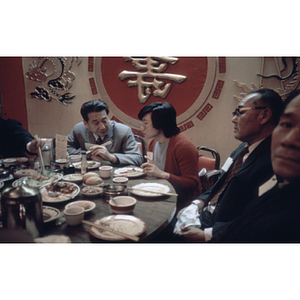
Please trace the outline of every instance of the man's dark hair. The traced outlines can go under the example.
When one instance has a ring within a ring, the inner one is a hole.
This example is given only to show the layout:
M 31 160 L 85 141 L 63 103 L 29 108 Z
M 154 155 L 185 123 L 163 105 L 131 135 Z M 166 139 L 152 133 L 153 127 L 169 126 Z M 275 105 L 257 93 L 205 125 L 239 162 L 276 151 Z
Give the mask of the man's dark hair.
M 152 113 L 151 118 L 153 127 L 158 130 L 162 130 L 165 136 L 165 137 L 169 138 L 176 135 L 180 132 L 180 130 L 177 126 L 176 119 L 176 111 L 172 105 L 170 103 L 166 102 L 155 102 L 147 105 L 142 108 L 139 113 L 138 116 L 140 120 L 148 113 Z
M 289 94 L 284 103 L 284 110 L 290 102 L 295 98 L 300 95 L 300 88 L 299 90 L 295 90 Z
M 260 104 L 269 108 L 272 112 L 272 116 L 270 120 L 272 124 L 277 125 L 279 121 L 281 115 L 283 111 L 284 104 L 282 99 L 278 93 L 271 89 L 265 88 L 261 88 L 263 89 L 257 89 L 250 92 L 247 95 L 256 93 L 259 94 L 259 99 L 258 97 L 256 101 L 260 103 Z
M 105 110 L 108 116 L 109 112 L 109 110 L 107 105 L 104 101 L 100 100 L 90 100 L 92 101 L 85 102 L 81 107 L 81 111 L 80 111 L 83 118 L 87 123 L 88 121 L 88 113 L 93 112 L 99 112 L 103 110 Z

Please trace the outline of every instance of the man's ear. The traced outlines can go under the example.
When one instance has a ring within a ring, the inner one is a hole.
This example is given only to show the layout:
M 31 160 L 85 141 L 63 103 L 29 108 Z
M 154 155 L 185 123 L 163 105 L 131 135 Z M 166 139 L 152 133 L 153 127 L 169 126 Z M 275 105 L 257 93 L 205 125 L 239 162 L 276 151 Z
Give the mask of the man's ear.
M 272 112 L 270 108 L 265 108 L 267 109 L 264 109 L 261 115 L 262 116 L 261 119 L 261 123 L 262 125 L 268 122 L 272 117 Z
M 84 119 L 83 122 L 86 128 L 88 129 L 88 124 Z

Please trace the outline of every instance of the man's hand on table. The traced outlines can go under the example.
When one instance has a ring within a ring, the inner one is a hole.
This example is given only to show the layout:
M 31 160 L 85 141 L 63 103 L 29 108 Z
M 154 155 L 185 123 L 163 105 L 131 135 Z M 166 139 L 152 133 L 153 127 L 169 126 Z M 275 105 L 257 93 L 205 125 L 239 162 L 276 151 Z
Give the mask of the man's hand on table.
M 205 236 L 204 231 L 194 226 L 190 226 L 183 229 L 182 228 L 182 232 L 180 235 L 185 237 L 187 241 L 201 242 L 205 242 Z
M 90 148 L 91 152 L 91 159 L 97 161 L 103 161 L 101 160 L 109 161 L 113 163 L 116 163 L 117 161 L 117 159 L 115 155 L 110 153 L 109 152 L 105 146 L 95 146 Z

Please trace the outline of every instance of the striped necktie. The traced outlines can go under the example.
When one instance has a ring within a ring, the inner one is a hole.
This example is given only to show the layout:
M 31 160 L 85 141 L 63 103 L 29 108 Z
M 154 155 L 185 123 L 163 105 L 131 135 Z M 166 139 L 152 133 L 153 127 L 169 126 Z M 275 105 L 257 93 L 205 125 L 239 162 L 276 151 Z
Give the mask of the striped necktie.
M 236 159 L 231 169 L 228 174 L 226 179 L 222 186 L 220 188 L 212 198 L 210 202 L 209 203 L 210 206 L 214 206 L 217 204 L 219 197 L 224 190 L 227 185 L 232 178 L 238 170 L 239 170 L 243 163 L 243 158 L 249 151 L 248 146 L 246 146 L 239 154 Z

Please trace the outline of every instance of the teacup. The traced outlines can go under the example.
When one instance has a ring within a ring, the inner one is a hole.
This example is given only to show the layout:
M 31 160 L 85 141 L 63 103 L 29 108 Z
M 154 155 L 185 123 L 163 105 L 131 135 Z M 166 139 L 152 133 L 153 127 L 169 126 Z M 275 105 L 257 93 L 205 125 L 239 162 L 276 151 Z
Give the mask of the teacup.
M 73 226 L 79 225 L 84 218 L 84 213 L 85 209 L 82 207 L 76 206 L 72 206 L 74 207 L 65 208 L 64 213 L 66 221 L 67 224 Z
M 111 177 L 113 167 L 112 169 L 112 166 L 102 166 L 100 167 L 99 168 L 100 177 L 104 178 L 108 178 Z

